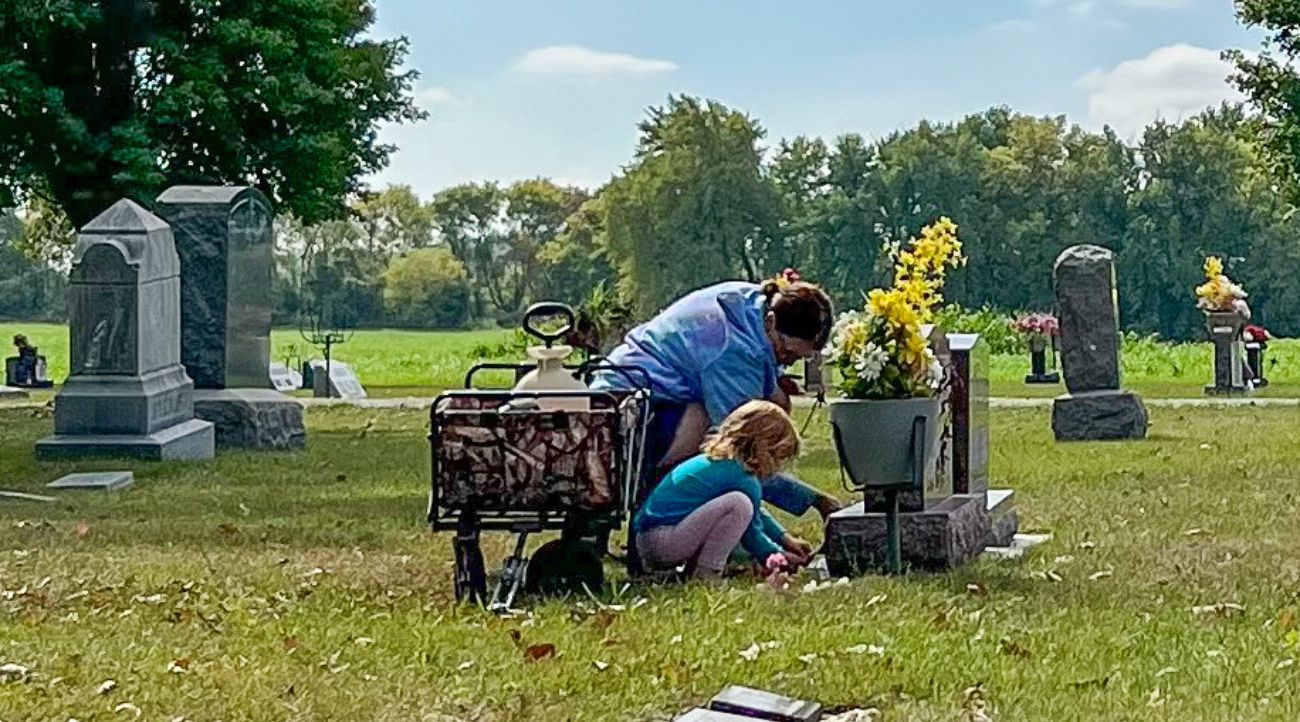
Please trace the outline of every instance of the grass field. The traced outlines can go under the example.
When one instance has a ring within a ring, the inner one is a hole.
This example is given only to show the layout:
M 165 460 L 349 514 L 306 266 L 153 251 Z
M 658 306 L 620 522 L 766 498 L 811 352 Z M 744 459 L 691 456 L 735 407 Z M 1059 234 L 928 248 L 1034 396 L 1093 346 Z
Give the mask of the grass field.
M 371 395 L 382 397 L 431 395 L 444 388 L 459 388 L 469 367 L 477 360 L 514 361 L 517 357 L 501 348 L 514 338 L 513 330 L 442 332 L 363 330 L 335 351 L 335 357 L 351 365 Z M 1125 384 L 1151 398 L 1199 397 L 1212 372 L 1209 344 L 1168 345 L 1142 341 L 1127 342 L 1123 359 Z M 0 322 L 0 339 L 7 341 L 16 333 L 25 333 L 49 358 L 50 377 L 59 381 L 67 376 L 67 329 L 61 325 Z M 1050 397 L 1064 392 L 1061 386 L 1030 386 L 1023 383 L 1029 366 L 1027 357 L 1019 355 L 993 356 L 990 373 L 994 397 Z M 1270 387 L 1258 392 L 1263 397 L 1300 397 L 1300 340 L 1276 341 L 1268 350 Z M 278 329 L 273 332 L 273 359 L 283 361 L 290 356 L 318 357 L 296 330 Z M 481 359 L 474 352 L 483 346 L 497 351 Z
M 30 670 L 0 686 L 0 720 L 50 720 L 149 720 L 475 720 L 486 722 L 573 720 L 665 720 L 730 683 L 751 684 L 836 705 L 877 706 L 888 720 L 962 720 L 965 691 L 980 685 L 992 720 L 1294 720 L 1300 717 L 1300 518 L 1294 513 L 1300 464 L 1299 409 L 1154 410 L 1151 439 L 1141 443 L 1055 445 L 1043 410 L 994 411 L 991 463 L 995 485 L 1016 488 L 1025 529 L 1052 532 L 1054 539 L 1017 561 L 982 561 L 952 574 L 862 578 L 816 593 L 777 593 L 737 579 L 721 587 L 633 586 L 601 600 L 612 608 L 572 599 L 532 605 L 530 615 L 503 620 L 451 602 L 449 538 L 429 535 L 422 524 L 428 480 L 425 417 L 420 412 L 310 409 L 311 444 L 305 453 L 223 454 L 210 463 L 136 465 L 137 485 L 120 493 L 63 495 L 55 505 L 0 499 L 0 661 Z M 122 467 L 114 462 L 75 465 L 34 463 L 31 443 L 52 429 L 45 411 L 0 409 L 0 487 L 33 492 L 71 469 Z M 827 490 L 838 486 L 824 425 L 814 425 L 799 473 Z M 520 645 L 554 644 L 555 657 L 529 662 Z M 820 525 L 803 518 L 793 528 L 816 541 Z M 490 564 L 505 551 L 500 535 L 489 549 Z

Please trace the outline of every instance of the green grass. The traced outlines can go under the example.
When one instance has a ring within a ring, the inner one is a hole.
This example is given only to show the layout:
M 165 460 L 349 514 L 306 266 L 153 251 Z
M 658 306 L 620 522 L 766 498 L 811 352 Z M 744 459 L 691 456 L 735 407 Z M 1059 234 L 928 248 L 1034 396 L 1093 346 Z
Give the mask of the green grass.
M 134 464 L 138 483 L 124 492 L 62 495 L 56 505 L 0 500 L 0 662 L 30 667 L 29 679 L 0 685 L 0 720 L 127 720 L 136 705 L 147 720 L 269 720 L 666 720 L 732 682 L 755 685 L 836 705 L 877 706 L 888 720 L 957 720 L 965 689 L 982 684 L 994 720 L 1294 720 L 1300 717 L 1300 651 L 1295 627 L 1300 608 L 1300 518 L 1294 512 L 1300 474 L 1299 409 L 1242 409 L 1154 410 L 1151 439 L 1140 443 L 1059 445 L 1051 441 L 1045 410 L 994 411 L 991 462 L 995 485 L 1016 488 L 1025 529 L 1050 531 L 1055 538 L 1017 561 L 982 561 L 952 574 L 865 578 L 815 594 L 778 594 L 740 579 L 721 586 L 635 586 L 602 601 L 624 607 L 597 613 L 593 603 L 567 599 L 532 606 L 529 616 L 503 620 L 451 602 L 449 538 L 428 534 L 422 523 L 428 483 L 424 414 L 313 408 L 308 452 L 224 455 L 202 464 Z M 68 470 L 123 467 L 122 462 L 36 464 L 30 448 L 53 424 L 41 411 L 0 409 L 0 487 L 34 492 Z M 800 472 L 813 483 L 832 490 L 838 484 L 824 425 L 814 425 Z M 528 663 L 512 636 L 526 645 L 554 643 L 558 657 Z M 793 527 L 814 540 L 821 536 L 815 519 L 801 519 Z M 738 652 L 767 641 L 778 643 L 748 662 Z M 1239 604 L 1244 612 L 1193 613 L 1219 603 Z M 493 564 L 504 553 L 505 539 L 496 534 L 488 549 Z M 846 652 L 857 645 L 879 645 L 882 654 Z M 117 689 L 96 694 L 109 678 Z
M 481 346 L 498 349 L 515 335 L 511 330 L 444 332 L 364 330 L 336 349 L 335 357 L 351 364 L 372 397 L 428 396 L 446 388 L 460 388 L 467 370 L 480 358 L 473 353 Z M 1127 342 L 1122 364 L 1125 385 L 1150 398 L 1199 398 L 1211 374 L 1211 352 L 1209 344 L 1169 345 L 1142 340 Z M 1030 366 L 1026 355 L 998 355 L 991 359 L 990 375 L 994 397 L 1050 397 L 1063 393 L 1063 386 L 1028 386 L 1023 381 Z M 59 381 L 67 376 L 67 331 L 64 325 L 24 323 L 0 323 L 0 340 L 8 341 L 15 333 L 25 333 L 46 354 L 50 365 L 50 377 Z M 1300 340 L 1279 340 L 1268 349 L 1270 387 L 1258 392 L 1261 397 L 1300 397 Z M 319 357 L 294 329 L 278 329 L 273 332 L 273 359 L 283 361 L 288 354 Z M 487 360 L 513 361 L 513 353 L 497 353 Z

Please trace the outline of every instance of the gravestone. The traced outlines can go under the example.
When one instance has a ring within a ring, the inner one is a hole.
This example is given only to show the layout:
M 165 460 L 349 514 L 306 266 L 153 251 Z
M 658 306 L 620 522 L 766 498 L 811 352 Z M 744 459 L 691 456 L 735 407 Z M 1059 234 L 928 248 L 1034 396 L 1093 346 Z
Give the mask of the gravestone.
M 278 391 L 285 393 L 302 389 L 303 380 L 301 374 L 282 363 L 272 362 L 269 367 L 269 374 L 272 385 Z
M 18 352 L 17 356 L 7 358 L 5 362 L 5 385 L 9 387 L 43 389 L 52 387 L 53 383 L 47 377 L 47 359 L 39 353 L 39 349 L 29 344 L 25 336 L 20 334 L 14 337 L 14 344 Z
M 237 186 L 174 186 L 158 196 L 159 212 L 172 225 L 181 266 L 181 296 L 182 360 L 195 382 L 195 414 L 216 424 L 216 441 L 222 447 L 283 449 L 303 447 L 306 437 L 300 405 L 273 388 L 269 367 L 273 296 L 272 207 L 264 195 L 254 188 Z
M 1248 319 L 1244 315 L 1234 312 L 1209 312 L 1205 314 L 1207 330 L 1213 346 L 1213 383 L 1205 388 L 1205 394 L 1219 396 L 1243 395 L 1249 391 L 1244 370 L 1246 350 L 1246 346 L 1243 333 Z
M 1001 521 L 999 528 L 1011 527 L 1012 536 L 1017 525 L 1012 497 L 999 494 L 995 505 L 991 505 L 988 490 L 988 351 L 977 335 L 970 334 L 932 335 L 932 346 L 951 380 L 944 406 L 943 423 L 947 424 L 938 463 L 927 478 L 925 493 L 909 497 L 900 494 L 901 555 L 905 566 L 918 569 L 939 570 L 960 566 L 977 556 L 990 541 L 991 519 L 995 512 Z M 855 504 L 831 515 L 827 521 L 824 546 L 829 571 L 838 577 L 877 569 L 886 563 L 887 523 L 882 505 L 883 495 L 868 492 L 863 503 Z
M 989 395 L 989 376 L 990 354 L 988 344 L 977 334 L 949 334 L 952 376 L 951 395 L 953 451 L 953 490 L 955 494 L 974 494 L 984 497 L 990 525 L 989 546 L 1003 546 L 1009 543 L 1019 529 L 1019 518 L 1013 489 L 990 489 L 989 462 L 989 422 L 990 418 Z
M 744 718 L 768 720 L 772 722 L 816 722 L 822 718 L 822 706 L 816 702 L 792 698 L 766 691 L 737 685 L 733 685 L 726 688 L 712 698 L 708 707 L 712 711 L 738 715 Z
M 68 490 L 72 489 L 79 490 L 93 489 L 110 491 L 123 489 L 131 485 L 135 479 L 132 471 L 110 471 L 106 472 L 72 473 L 46 485 L 48 489 Z
M 1138 395 L 1120 388 L 1120 338 L 1114 256 L 1110 250 L 1091 245 L 1069 247 L 1058 257 L 1053 270 L 1056 299 L 1060 314 L 1061 365 L 1068 393 L 1053 402 L 1052 426 L 1057 441 L 1145 439 L 1148 423 L 1147 410 Z
M 85 226 L 77 238 L 69 281 L 70 375 L 55 399 L 55 434 L 36 443 L 38 459 L 96 456 L 125 456 L 150 459 L 207 459 L 213 455 L 213 425 L 194 418 L 192 383 L 180 361 L 180 267 L 169 225 L 129 200 L 121 200 Z
M 327 375 L 325 360 L 312 360 L 310 364 L 312 371 L 312 380 L 313 396 L 319 398 L 337 398 L 347 400 L 367 398 L 367 393 L 357 377 L 349 365 L 337 360 L 331 360 Z

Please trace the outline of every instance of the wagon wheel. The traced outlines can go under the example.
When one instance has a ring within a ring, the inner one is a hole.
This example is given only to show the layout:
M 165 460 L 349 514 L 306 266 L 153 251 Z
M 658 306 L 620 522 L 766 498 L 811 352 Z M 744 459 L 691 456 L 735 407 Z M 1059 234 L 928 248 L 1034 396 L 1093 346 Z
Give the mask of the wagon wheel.
M 455 560 L 454 585 L 456 601 L 483 604 L 487 598 L 487 583 L 484 559 L 479 541 L 480 532 L 476 515 L 469 514 L 461 517 L 453 544 Z
M 548 542 L 537 549 L 528 562 L 525 576 L 524 587 L 526 593 L 546 595 L 583 594 L 587 590 L 599 594 L 604 588 L 604 571 L 601 556 L 596 546 L 587 540 L 562 538 Z

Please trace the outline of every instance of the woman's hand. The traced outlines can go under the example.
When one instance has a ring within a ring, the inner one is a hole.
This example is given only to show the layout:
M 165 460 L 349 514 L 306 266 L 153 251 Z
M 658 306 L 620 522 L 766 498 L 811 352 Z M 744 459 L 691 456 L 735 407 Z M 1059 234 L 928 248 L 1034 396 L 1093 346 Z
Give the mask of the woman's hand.
M 790 397 L 802 395 L 803 392 L 796 378 L 790 375 L 782 375 L 778 377 L 777 384 L 781 391 Z
M 787 533 L 782 538 L 780 542 L 788 559 L 797 566 L 805 566 L 810 562 L 813 551 L 812 545 L 808 542 L 804 540 Z

